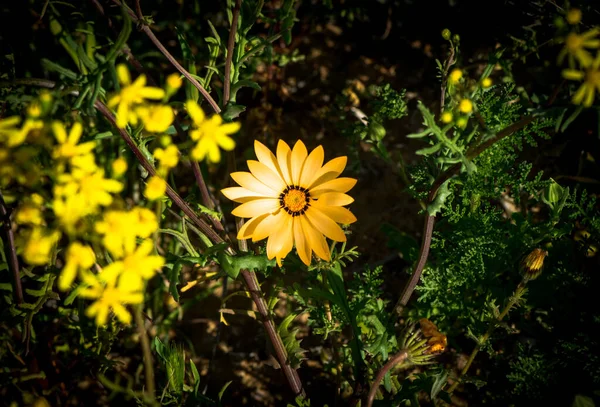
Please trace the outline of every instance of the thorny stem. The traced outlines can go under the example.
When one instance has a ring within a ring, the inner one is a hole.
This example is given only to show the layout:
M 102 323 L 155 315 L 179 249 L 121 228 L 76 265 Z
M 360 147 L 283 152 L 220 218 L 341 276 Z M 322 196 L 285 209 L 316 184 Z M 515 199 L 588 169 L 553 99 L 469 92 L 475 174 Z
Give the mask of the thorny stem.
M 523 279 L 519 284 L 510 298 L 506 306 L 496 319 L 491 321 L 486 332 L 479 338 L 478 342 L 469 357 L 465 365 L 461 371 L 460 374 L 448 390 L 448 393 L 452 393 L 460 383 L 462 378 L 466 375 L 475 358 L 483 346 L 490 337 L 497 326 L 506 316 L 519 300 L 523 294 L 528 279 Z
M 410 279 L 407 283 L 395 308 L 396 312 L 400 315 L 407 304 L 419 281 L 423 270 L 427 262 L 435 220 L 435 216 L 427 214 L 425 220 L 421 247 L 419 255 L 419 260 Z M 496 143 L 528 125 L 535 120 L 535 116 L 526 116 L 500 131 L 493 137 L 471 149 L 465 154 L 468 160 L 472 160 L 478 156 L 484 151 L 492 146 Z M 455 164 L 442 173 L 434 182 L 430 190 L 426 204 L 432 203 L 436 196 L 438 189 L 448 180 L 453 176 L 459 173 L 462 164 Z
M 135 307 L 134 315 L 138 330 L 140 341 L 142 347 L 144 368 L 145 369 L 146 389 L 145 391 L 152 400 L 155 400 L 155 383 L 153 366 L 153 362 L 149 339 L 145 328 L 144 319 L 142 315 L 142 304 Z
M 21 282 L 19 272 L 19 265 L 16 252 L 16 247 L 10 219 L 10 212 L 5 202 L 1 190 L 0 193 L 0 220 L 2 223 L 3 236 L 5 256 L 13 278 L 14 297 L 17 304 L 21 304 L 24 300 Z
M 395 355 L 381 368 L 376 377 L 372 385 L 368 394 L 366 403 L 366 407 L 371 407 L 375 398 L 378 389 L 381 382 L 387 373 L 396 366 L 401 363 L 405 361 L 408 356 L 408 352 L 404 349 Z
M 169 52 L 158 39 L 148 25 L 144 24 L 144 21 L 137 17 L 134 11 L 126 7 L 126 10 L 133 22 L 137 23 L 142 23 L 141 31 L 143 31 L 159 50 L 180 73 L 194 85 L 211 106 L 215 113 L 220 113 L 221 110 L 215 101 L 206 90 Z M 114 3 L 120 6 L 123 4 L 118 0 L 113 0 Z
M 223 101 L 223 106 L 227 106 L 229 102 L 230 95 L 231 81 L 231 74 L 233 53 L 235 45 L 235 38 L 237 30 L 239 15 L 241 7 L 242 0 L 236 0 L 235 5 L 233 12 L 231 26 L 229 33 L 227 49 L 226 61 L 224 71 Z

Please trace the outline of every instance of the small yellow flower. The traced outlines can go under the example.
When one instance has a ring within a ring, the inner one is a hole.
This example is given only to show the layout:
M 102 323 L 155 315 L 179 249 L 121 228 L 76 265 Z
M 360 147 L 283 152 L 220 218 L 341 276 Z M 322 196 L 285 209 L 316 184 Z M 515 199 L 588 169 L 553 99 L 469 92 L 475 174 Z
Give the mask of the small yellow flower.
M 132 209 L 131 213 L 135 222 L 135 228 L 137 236 L 141 238 L 146 238 L 148 237 L 157 230 L 159 226 L 155 213 L 151 210 L 147 208 L 136 207 Z
M 320 145 L 309 154 L 303 142 L 298 140 L 292 150 L 285 141 L 280 140 L 277 147 L 277 157 L 262 143 L 255 141 L 254 146 L 258 161 L 252 160 L 248 161 L 249 172 L 234 172 L 230 176 L 241 186 L 226 188 L 221 191 L 226 197 L 241 204 L 231 212 L 235 217 L 250 218 L 238 232 L 238 239 L 251 239 L 255 242 L 267 238 L 267 255 L 269 259 L 276 258 L 279 266 L 295 245 L 298 254 L 303 263 L 310 266 L 313 250 L 317 256 L 326 261 L 330 261 L 330 253 L 325 237 L 340 242 L 346 242 L 346 236 L 339 224 L 349 224 L 355 222 L 356 218 L 345 206 L 353 202 L 353 198 L 346 194 L 357 182 L 353 178 L 338 178 L 346 165 L 347 157 L 338 157 L 323 165 L 324 151 Z
M 143 288 L 143 282 L 151 278 L 164 266 L 165 260 L 163 257 L 156 255 L 151 255 L 153 248 L 153 242 L 150 240 L 145 240 L 135 251 L 125 256 L 122 260 L 116 261 L 105 267 L 102 273 L 104 279 L 109 280 L 119 278 L 119 285 L 132 290 L 139 290 Z
M 160 148 L 156 148 L 153 154 L 156 159 L 160 161 L 160 167 L 166 169 L 167 171 L 175 167 L 179 160 L 179 151 L 175 145 L 169 145 L 164 149 Z
M 464 117 L 459 117 L 456 121 L 456 125 L 457 127 L 462 129 L 466 128 L 468 121 L 468 119 Z
M 116 116 L 116 120 L 118 128 L 124 128 L 128 122 L 135 126 L 138 121 L 138 117 L 135 110 L 136 107 L 144 103 L 146 99 L 161 100 L 165 95 L 165 91 L 159 88 L 146 86 L 146 79 L 145 75 L 141 75 L 132 83 L 128 69 L 125 65 L 121 64 L 117 66 L 117 75 L 122 87 L 121 91 L 110 99 L 107 104 L 109 108 L 113 108 L 117 107 Z
M 112 169 L 114 176 L 119 177 L 123 175 L 127 170 L 128 166 L 127 162 L 124 158 L 120 157 L 116 159 L 115 159 L 112 164 Z
M 458 107 L 460 112 L 465 113 L 467 114 L 472 112 L 473 108 L 473 103 L 468 99 L 465 99 L 461 100 Z
M 26 139 L 29 134 L 34 131 L 42 129 L 44 125 L 43 121 L 36 118 L 27 118 L 19 131 L 9 133 L 9 137 L 5 144 L 9 147 L 15 147 L 21 145 Z M 0 135 L 2 132 L 0 129 Z M 12 118 L 8 118 L 7 120 Z
M 484 88 L 488 88 L 493 85 L 491 84 L 493 83 L 491 78 L 487 77 L 481 81 L 481 86 Z
M 240 129 L 240 123 L 229 123 L 223 124 L 222 119 L 219 115 L 213 115 L 210 119 L 206 119 L 205 114 L 196 102 L 192 100 L 188 100 L 186 104 L 186 108 L 193 121 L 195 128 L 190 131 L 190 135 L 191 139 L 197 142 L 195 148 L 190 152 L 193 159 L 200 161 L 207 157 L 210 162 L 219 162 L 221 158 L 220 148 L 230 152 L 235 146 L 235 142 L 228 136 L 235 133 Z
M 175 73 L 168 75 L 166 82 L 168 87 L 174 90 L 176 90 L 180 88 L 182 84 L 182 80 L 180 75 Z
M 66 263 L 58 279 L 58 286 L 59 290 L 64 291 L 68 290 L 80 269 L 86 270 L 92 267 L 96 260 L 95 254 L 91 248 L 78 242 L 72 242 L 67 250 L 66 257 Z
M 144 125 L 145 130 L 155 133 L 161 133 L 166 131 L 171 125 L 173 123 L 174 117 L 173 109 L 167 105 L 142 105 L 134 110 Z
M 61 237 L 60 231 L 46 231 L 40 227 L 35 227 L 27 236 L 22 255 L 26 262 L 31 265 L 47 265 L 51 260 L 52 249 Z
M 131 315 L 124 305 L 131 304 L 139 304 L 143 302 L 143 293 L 137 288 L 123 286 L 117 283 L 116 276 L 111 279 L 104 278 L 103 273 L 96 275 L 85 271 L 82 275 L 82 280 L 88 287 L 79 294 L 83 298 L 95 299 L 96 301 L 86 309 L 86 315 L 91 318 L 95 317 L 95 321 L 98 326 L 102 326 L 106 325 L 109 313 L 112 311 L 122 323 L 127 324 L 131 323 Z
M 104 178 L 104 169 L 98 169 L 91 173 L 84 171 L 74 170 L 69 174 L 63 174 L 58 177 L 59 190 L 59 195 L 67 197 L 78 194 L 82 196 L 86 204 L 90 206 L 92 212 L 99 206 L 107 206 L 111 204 L 113 200 L 111 193 L 118 193 L 123 189 L 123 185 L 120 181 Z M 57 194 L 55 189 L 55 195 Z
M 87 142 L 82 144 L 78 144 L 81 137 L 83 128 L 81 124 L 77 122 L 73 124 L 72 128 L 68 135 L 64 124 L 58 121 L 52 122 L 52 129 L 56 139 L 59 144 L 53 151 L 53 158 L 58 159 L 71 159 L 77 156 L 87 155 L 95 148 L 96 144 L 94 141 Z
M 137 217 L 130 212 L 124 211 L 116 211 L 112 210 L 105 212 L 102 220 L 96 222 L 95 227 L 95 231 L 104 237 L 102 241 L 105 248 L 116 258 L 120 258 L 134 250 L 136 242 L 136 230 L 135 226 L 137 222 Z
M 29 118 L 36 119 L 40 117 L 42 113 L 42 109 L 40 104 L 38 103 L 40 102 L 35 101 L 30 104 L 27 108 L 26 113 Z
M 158 176 L 152 176 L 148 182 L 147 182 L 144 194 L 148 199 L 152 201 L 164 197 L 167 188 L 167 184 L 165 180 Z
M 35 205 L 34 203 L 26 203 L 21 205 L 17 211 L 15 218 L 16 224 L 28 224 L 33 225 L 40 226 L 44 224 L 44 219 L 42 215 L 42 211 L 39 205 Z
M 453 69 L 455 70 L 452 70 L 449 76 L 449 80 L 451 84 L 458 84 L 458 83 L 463 76 L 463 74 L 462 70 L 458 69 Z
M 521 262 L 521 270 L 527 279 L 531 280 L 535 279 L 541 274 L 545 257 L 548 255 L 548 252 L 539 248 L 536 248 L 525 257 Z
M 591 107 L 594 101 L 596 92 L 600 92 L 600 54 L 599 52 L 592 64 L 583 71 L 573 70 L 575 69 L 565 69 L 562 73 L 563 77 L 570 80 L 574 80 L 583 81 L 579 89 L 575 93 L 572 98 L 572 103 L 579 105 L 581 104 L 586 107 Z
M 4 143 L 11 139 L 19 134 L 20 130 L 18 127 L 21 121 L 20 117 L 16 116 L 12 116 L 0 120 L 0 143 Z
M 76 194 L 67 196 L 63 196 L 54 194 L 56 195 L 52 203 L 54 213 L 61 227 L 69 234 L 75 234 L 79 222 L 82 218 L 95 212 L 96 208 L 93 208 L 88 205 L 84 196 L 80 194 Z M 57 187 L 59 191 L 61 187 Z
M 567 22 L 572 25 L 575 25 L 581 22 L 582 14 L 581 10 L 577 8 L 572 8 L 567 12 L 566 17 Z
M 596 38 L 600 32 L 600 27 L 596 27 L 582 34 L 578 34 L 573 32 L 568 34 L 565 40 L 565 46 L 558 56 L 558 63 L 562 64 L 566 56 L 568 59 L 569 68 L 574 68 L 577 62 L 583 67 L 589 67 L 593 61 L 593 56 L 585 49 L 596 49 L 600 48 L 600 39 Z
M 443 112 L 441 116 L 441 121 L 444 123 L 451 123 L 453 119 L 453 116 L 451 112 Z

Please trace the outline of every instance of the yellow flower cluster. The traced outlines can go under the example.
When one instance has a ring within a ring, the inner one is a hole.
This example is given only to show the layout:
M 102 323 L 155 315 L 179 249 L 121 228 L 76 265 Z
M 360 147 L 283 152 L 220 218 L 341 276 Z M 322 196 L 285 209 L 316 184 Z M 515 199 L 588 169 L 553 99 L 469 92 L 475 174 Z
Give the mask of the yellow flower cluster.
M 146 185 L 145 196 L 150 200 L 156 200 L 161 198 L 165 195 L 167 184 L 165 180 L 170 170 L 176 167 L 179 161 L 179 156 L 180 152 L 176 146 L 170 143 L 170 138 L 167 137 L 163 138 L 165 144 L 164 148 L 159 147 L 154 150 L 153 156 L 159 163 L 157 170 L 157 174 L 149 179 Z
M 445 106 L 447 110 L 443 111 L 440 117 L 441 122 L 445 124 L 452 123 L 459 128 L 464 128 L 468 125 L 468 120 L 474 109 L 474 104 L 470 96 L 479 89 L 486 89 L 492 86 L 492 82 L 491 78 L 487 77 L 482 78 L 478 83 L 469 79 L 461 69 L 455 68 L 448 75 L 448 90 L 454 97 L 451 102 L 450 106 Z
M 572 95 L 572 103 L 589 107 L 594 103 L 596 92 L 600 93 L 600 27 L 594 27 L 583 33 L 577 32 L 577 25 L 581 20 L 581 11 L 577 9 L 572 9 L 567 12 L 566 19 L 571 26 L 572 31 L 560 39 L 565 45 L 559 54 L 557 59 L 559 64 L 564 64 L 565 58 L 569 67 L 562 71 L 562 75 L 565 79 L 582 82 L 577 91 Z M 591 53 L 592 49 L 596 52 L 595 56 Z

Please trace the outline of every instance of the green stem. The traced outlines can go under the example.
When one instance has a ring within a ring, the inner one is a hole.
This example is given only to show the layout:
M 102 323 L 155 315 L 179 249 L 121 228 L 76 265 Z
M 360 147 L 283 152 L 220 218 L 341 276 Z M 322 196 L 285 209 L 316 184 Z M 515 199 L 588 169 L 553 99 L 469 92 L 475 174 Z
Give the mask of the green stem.
M 153 360 L 148 336 L 144 324 L 144 319 L 142 313 L 142 304 L 136 306 L 134 314 L 142 348 L 146 383 L 146 389 L 144 393 L 146 393 L 148 398 L 156 403 L 155 396 L 155 383 L 153 365 Z

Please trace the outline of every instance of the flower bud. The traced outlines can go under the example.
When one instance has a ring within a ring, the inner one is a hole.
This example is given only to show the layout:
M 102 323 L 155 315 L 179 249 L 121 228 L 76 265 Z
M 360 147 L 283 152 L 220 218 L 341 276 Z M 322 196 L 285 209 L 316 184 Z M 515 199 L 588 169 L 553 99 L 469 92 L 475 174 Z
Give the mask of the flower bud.
M 525 278 L 529 280 L 533 280 L 537 278 L 541 274 L 543 267 L 545 257 L 548 255 L 548 252 L 539 248 L 536 248 L 528 254 L 521 262 L 521 270 Z
M 451 36 L 451 32 L 450 30 L 446 28 L 447 29 L 442 30 L 442 35 L 443 39 L 448 40 L 450 40 Z

